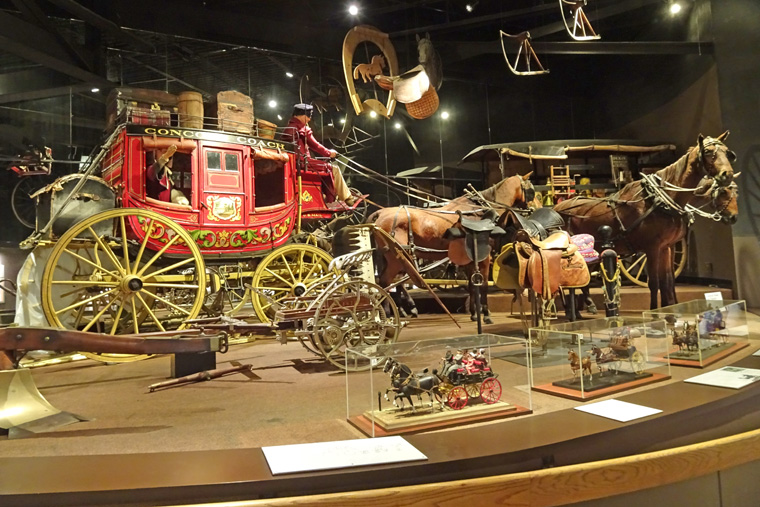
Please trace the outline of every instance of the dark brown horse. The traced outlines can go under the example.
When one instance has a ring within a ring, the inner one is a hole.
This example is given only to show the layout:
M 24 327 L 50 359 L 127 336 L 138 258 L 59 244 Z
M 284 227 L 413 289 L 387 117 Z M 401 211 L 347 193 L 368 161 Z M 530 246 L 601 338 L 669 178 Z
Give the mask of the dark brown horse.
M 673 263 L 673 245 L 685 236 L 694 214 L 733 224 L 737 217 L 737 188 L 733 180 L 738 174 L 734 174 L 731 163 L 736 156 L 723 143 L 728 131 L 717 138 L 699 136 L 697 146 L 691 148 L 679 160 L 651 175 L 643 175 L 642 179 L 630 183 L 616 193 L 606 198 L 577 197 L 561 202 L 554 207 L 565 219 L 571 234 L 589 233 L 599 240 L 598 231 L 602 225 L 611 226 L 615 251 L 621 256 L 642 252 L 646 254 L 651 308 L 658 308 L 658 292 L 662 306 L 676 304 Z
M 464 267 L 470 281 L 475 270 L 475 263 L 464 257 L 459 249 L 450 253 L 449 246 L 454 242 L 444 238 L 444 233 L 459 221 L 459 211 L 469 218 L 481 217 L 486 211 L 483 206 L 492 206 L 498 215 L 502 215 L 510 207 L 525 207 L 534 200 L 535 192 L 529 180 L 530 173 L 523 176 L 517 175 L 509 177 L 479 193 L 485 202 L 478 202 L 466 196 L 459 197 L 440 207 L 434 208 L 420 208 L 405 206 L 381 209 L 370 216 L 368 221 L 392 236 L 402 245 L 409 248 L 410 254 L 418 259 L 433 260 L 441 260 L 448 256 L 453 263 Z M 383 252 L 385 262 L 379 274 L 379 283 L 384 287 L 388 287 L 399 273 L 405 272 L 404 265 L 391 249 Z M 486 297 L 487 293 L 487 284 L 482 284 L 480 296 L 483 319 L 486 324 L 492 323 L 488 313 Z M 491 257 L 488 256 L 478 264 L 478 269 L 488 278 Z M 471 317 L 475 314 L 474 301 L 474 285 L 469 284 Z M 382 245 L 383 241 L 379 238 L 378 244 Z

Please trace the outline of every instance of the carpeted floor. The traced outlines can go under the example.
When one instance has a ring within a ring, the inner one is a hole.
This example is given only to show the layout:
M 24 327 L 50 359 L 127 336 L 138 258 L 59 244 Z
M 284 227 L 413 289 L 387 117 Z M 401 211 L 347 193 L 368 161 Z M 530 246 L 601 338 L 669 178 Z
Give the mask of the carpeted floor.
M 0 454 L 5 457 L 108 454 L 227 449 L 359 438 L 365 436 L 346 422 L 346 374 L 322 362 L 294 341 L 283 345 L 270 339 L 232 346 L 227 354 L 217 354 L 217 368 L 246 363 L 254 366 L 251 374 L 237 373 L 218 379 L 150 392 L 147 386 L 167 379 L 170 374 L 170 357 L 164 356 L 131 363 L 105 364 L 89 360 L 81 360 L 33 369 L 33 377 L 42 394 L 58 409 L 80 415 L 88 420 L 22 439 L 0 436 Z M 471 335 L 476 333 L 476 325 L 463 315 L 455 316 L 462 327 L 458 328 L 444 315 L 422 315 L 411 322 L 401 335 L 402 341 Z M 520 399 L 510 401 L 522 404 L 531 403 L 535 414 L 576 406 L 578 402 L 530 391 L 526 380 L 507 386 L 510 381 L 504 377 L 505 395 Z M 494 316 L 496 324 L 484 327 L 484 332 L 521 336 L 521 324 L 517 318 L 501 313 Z M 697 374 L 699 370 L 672 367 L 673 381 Z M 720 367 L 757 350 L 754 343 L 741 352 L 718 363 L 715 367 Z M 349 375 L 349 385 L 365 381 L 366 374 L 357 373 Z M 749 328 L 760 329 L 756 321 Z

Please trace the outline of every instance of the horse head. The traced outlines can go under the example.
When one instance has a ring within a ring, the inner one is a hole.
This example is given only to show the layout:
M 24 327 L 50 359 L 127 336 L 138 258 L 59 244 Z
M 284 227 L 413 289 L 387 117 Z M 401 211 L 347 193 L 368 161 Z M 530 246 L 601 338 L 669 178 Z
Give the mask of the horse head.
M 530 206 L 536 195 L 534 187 L 529 178 L 532 172 L 522 175 L 516 175 L 508 177 L 504 179 L 493 187 L 493 196 L 492 200 L 504 206 L 513 207 L 526 208 Z
M 384 364 L 383 373 L 389 373 L 393 371 L 399 363 L 394 359 L 392 358 L 388 358 Z
M 723 186 L 729 186 L 735 177 L 732 164 L 737 158 L 735 152 L 729 149 L 724 142 L 730 132 L 728 130 L 716 138 L 706 137 L 700 134 L 698 138 L 698 148 L 697 155 L 699 163 L 704 175 L 708 177 L 714 178 L 717 183 Z

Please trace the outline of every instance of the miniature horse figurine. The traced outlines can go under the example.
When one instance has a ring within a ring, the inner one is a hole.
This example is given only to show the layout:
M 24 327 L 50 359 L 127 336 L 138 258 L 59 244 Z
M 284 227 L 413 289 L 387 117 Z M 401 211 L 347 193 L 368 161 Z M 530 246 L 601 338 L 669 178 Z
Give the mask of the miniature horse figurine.
M 430 406 L 433 406 L 434 395 L 441 399 L 439 388 L 441 381 L 437 375 L 427 373 L 427 370 L 419 373 L 413 374 L 408 366 L 391 358 L 387 358 L 383 371 L 391 376 L 391 386 L 385 391 L 385 399 L 389 400 L 388 393 L 392 391 L 395 393 L 393 404 L 397 406 L 397 400 L 400 400 L 400 409 L 404 410 L 404 397 L 408 400 L 413 413 L 417 411 L 411 395 L 416 395 L 420 402 L 422 393 L 427 393 L 430 399 Z
M 589 383 L 593 378 L 591 359 L 589 356 L 584 356 L 582 361 L 574 350 L 570 349 L 568 351 L 568 358 L 573 375 L 573 379 L 576 379 L 580 370 L 582 375 L 588 374 Z

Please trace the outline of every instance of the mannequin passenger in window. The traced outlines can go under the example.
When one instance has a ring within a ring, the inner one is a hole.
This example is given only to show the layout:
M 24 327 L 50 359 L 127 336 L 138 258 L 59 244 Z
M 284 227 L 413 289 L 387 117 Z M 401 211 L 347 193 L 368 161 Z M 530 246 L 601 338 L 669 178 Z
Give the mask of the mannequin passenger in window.
M 175 185 L 172 179 L 172 160 L 177 148 L 176 144 L 171 146 L 146 168 L 146 195 L 151 198 L 171 203 L 189 206 L 189 201 L 181 190 L 174 188 Z

